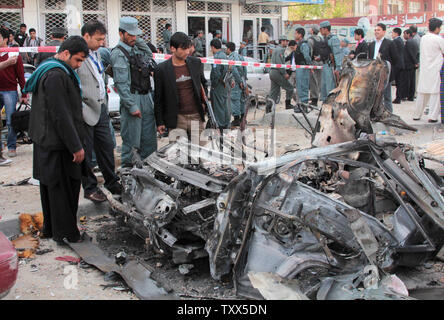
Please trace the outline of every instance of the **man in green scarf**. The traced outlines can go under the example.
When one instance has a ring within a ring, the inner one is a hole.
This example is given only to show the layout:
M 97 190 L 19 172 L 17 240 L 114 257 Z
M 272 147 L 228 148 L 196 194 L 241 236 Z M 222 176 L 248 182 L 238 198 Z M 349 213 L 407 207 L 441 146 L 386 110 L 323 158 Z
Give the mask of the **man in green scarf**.
M 82 115 L 82 105 L 80 81 L 74 70 L 79 68 L 89 53 L 88 45 L 81 36 L 72 36 L 61 45 L 57 54 L 43 63 L 33 74 L 25 88 L 26 92 L 33 92 L 29 129 L 29 135 L 34 143 L 33 158 L 33 177 L 40 181 L 40 191 L 44 220 L 43 237 L 52 238 L 60 244 L 64 241 L 75 242 L 80 241 L 80 234 L 77 225 L 77 212 L 82 173 L 85 169 L 83 165 L 84 155 L 83 143 L 84 131 L 84 123 Z

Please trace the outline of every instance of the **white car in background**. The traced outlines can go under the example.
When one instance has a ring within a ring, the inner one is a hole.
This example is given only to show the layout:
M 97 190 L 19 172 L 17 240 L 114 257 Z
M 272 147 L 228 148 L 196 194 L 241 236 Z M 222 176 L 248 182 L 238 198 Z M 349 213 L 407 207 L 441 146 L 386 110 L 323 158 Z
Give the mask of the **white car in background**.
M 247 66 L 247 84 L 251 86 L 251 95 L 254 96 L 256 95 L 265 97 L 269 92 L 271 84 L 269 74 L 269 69 L 262 67 Z M 205 64 L 204 69 L 205 78 L 209 81 L 210 77 L 211 70 L 212 64 Z M 259 63 L 260 61 L 256 59 L 248 57 L 245 57 L 245 61 Z

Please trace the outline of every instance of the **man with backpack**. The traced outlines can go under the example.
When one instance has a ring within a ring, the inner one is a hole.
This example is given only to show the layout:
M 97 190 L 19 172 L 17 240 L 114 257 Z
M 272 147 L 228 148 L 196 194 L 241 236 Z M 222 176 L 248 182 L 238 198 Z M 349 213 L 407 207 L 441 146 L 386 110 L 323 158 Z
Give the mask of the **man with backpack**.
M 322 61 L 315 60 L 316 57 L 320 57 L 319 49 L 320 45 L 324 38 L 318 35 L 319 31 L 319 25 L 312 25 L 310 29 L 310 35 L 307 41 L 310 48 L 310 55 L 312 63 L 310 64 L 318 66 L 322 66 Z M 317 106 L 319 98 L 321 85 L 322 74 L 322 70 L 316 69 L 312 69 L 314 70 L 310 70 L 310 82 L 309 86 L 310 88 L 310 92 L 311 104 Z
M 230 122 L 231 116 L 228 108 L 228 104 L 230 97 L 228 94 L 229 89 L 228 86 L 230 84 L 225 82 L 228 70 L 228 66 L 219 64 L 213 64 L 211 70 L 210 76 L 211 90 L 210 96 L 213 109 L 214 110 L 215 120 L 220 129 L 228 129 L 230 126 Z M 214 59 L 228 60 L 228 58 L 222 49 L 222 43 L 217 37 L 210 42 L 210 46 Z
M 293 94 L 294 90 L 294 86 L 289 82 L 290 75 L 283 69 L 272 68 L 270 72 L 271 87 L 269 97 L 276 103 L 282 87 L 286 92 L 285 109 L 292 109 L 295 107 L 291 105 L 291 101 Z M 285 64 L 285 60 L 284 53 L 288 43 L 288 38 L 284 35 L 279 38 L 279 45 L 273 52 L 271 60 L 271 64 Z M 271 107 L 268 103 L 267 108 L 267 112 L 271 112 Z
M 305 28 L 298 28 L 295 33 L 295 37 L 296 43 L 295 49 L 290 56 L 290 60 L 296 65 L 311 65 L 310 50 L 309 46 L 305 40 L 304 42 L 305 32 Z M 310 74 L 308 69 L 299 68 L 295 70 L 296 78 L 296 84 L 299 101 L 307 104 L 309 96 L 309 80 Z
M 113 49 L 111 55 L 111 64 L 113 72 L 114 83 L 120 98 L 121 129 L 122 145 L 122 167 L 133 167 L 132 154 L 133 148 L 137 149 L 142 159 L 146 158 L 152 153 L 157 150 L 157 137 L 153 102 L 151 92 L 151 83 L 150 79 L 151 69 L 147 69 L 148 63 L 152 62 L 153 57 L 152 52 L 143 40 L 137 36 L 143 33 L 138 27 L 138 20 L 132 17 L 123 17 L 120 19 L 119 30 L 120 40 L 116 48 Z
M 324 102 L 331 90 L 333 90 L 336 86 L 337 81 L 339 77 L 339 71 L 341 66 L 340 55 L 341 51 L 340 46 L 340 42 L 339 38 L 335 35 L 331 34 L 331 25 L 329 21 L 323 21 L 320 25 L 320 31 L 323 37 L 324 37 L 324 41 L 320 43 L 319 50 L 319 57 L 317 61 L 322 61 L 323 64 L 321 86 L 321 101 Z
M 235 85 L 231 91 L 231 111 L 234 119 L 231 123 L 231 127 L 236 127 L 240 126 L 241 120 L 245 112 L 245 102 L 242 98 L 242 92 L 244 88 L 245 79 L 247 75 L 246 72 L 246 67 L 240 66 L 232 66 L 232 74 L 234 79 Z M 229 60 L 237 61 L 241 61 L 241 57 L 236 51 L 236 45 L 232 42 L 227 42 L 227 48 L 226 52 Z

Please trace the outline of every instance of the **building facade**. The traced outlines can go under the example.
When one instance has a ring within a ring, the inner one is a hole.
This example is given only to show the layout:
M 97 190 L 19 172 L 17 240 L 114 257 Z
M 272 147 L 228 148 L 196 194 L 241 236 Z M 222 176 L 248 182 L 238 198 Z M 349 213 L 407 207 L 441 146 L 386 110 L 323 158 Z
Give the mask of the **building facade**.
M 288 17 L 287 8 L 275 3 L 271 4 L 248 4 L 241 0 L 228 0 L 216 1 L 202 0 L 198 1 L 184 0 L 177 1 L 171 0 L 0 0 L 0 21 L 8 21 L 12 26 L 12 30 L 17 30 L 20 23 L 25 22 L 29 28 L 36 28 L 38 36 L 44 39 L 48 39 L 52 28 L 61 26 L 67 28 L 69 35 L 79 34 L 82 24 L 92 19 L 97 19 L 105 23 L 108 29 L 108 42 L 111 47 L 115 46 L 119 40 L 118 31 L 118 23 L 121 16 L 132 16 L 138 19 L 140 27 L 143 31 L 144 39 L 156 45 L 162 45 L 162 32 L 167 22 L 173 25 L 173 31 L 182 31 L 191 36 L 195 36 L 198 30 L 204 30 L 206 37 L 207 49 L 213 33 L 217 30 L 222 30 L 223 38 L 238 44 L 243 40 L 248 40 L 250 44 L 255 45 L 262 26 L 266 28 L 272 40 L 277 40 L 283 29 L 283 23 Z
M 349 16 L 356 16 L 354 17 L 372 15 L 393 15 L 424 12 L 435 12 L 444 11 L 444 1 L 440 0 L 352 0 L 352 7 Z

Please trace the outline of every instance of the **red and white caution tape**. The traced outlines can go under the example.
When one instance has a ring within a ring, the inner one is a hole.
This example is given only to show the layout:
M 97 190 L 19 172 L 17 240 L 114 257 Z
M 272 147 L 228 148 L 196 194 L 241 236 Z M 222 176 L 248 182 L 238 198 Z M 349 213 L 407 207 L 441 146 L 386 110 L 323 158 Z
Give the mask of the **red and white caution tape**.
M 294 66 L 286 64 L 277 64 L 265 63 L 246 61 L 238 61 L 217 59 L 206 57 L 200 58 L 203 64 L 209 64 L 229 65 L 238 66 L 246 66 L 266 68 L 287 69 L 322 69 L 322 66 L 306 65 L 296 65 Z M 8 52 L 23 53 L 27 52 L 36 53 L 53 53 L 57 52 L 59 47 L 51 46 L 44 46 L 40 47 L 16 47 L 0 48 L 0 52 Z M 161 60 L 165 60 L 169 59 L 172 55 L 165 54 L 153 53 L 154 59 Z
M 294 66 L 286 64 L 275 64 L 265 63 L 246 61 L 239 61 L 227 60 L 217 59 L 206 57 L 200 58 L 203 64 L 209 64 L 231 65 L 236 66 L 249 66 L 254 67 L 286 69 L 322 69 L 322 66 L 306 65 L 296 65 Z M 172 55 L 153 53 L 154 59 L 165 60 L 169 59 Z
M 42 46 L 40 47 L 12 47 L 0 48 L 0 52 L 24 53 L 28 52 L 33 53 L 55 53 L 57 52 L 59 47 L 57 46 Z

